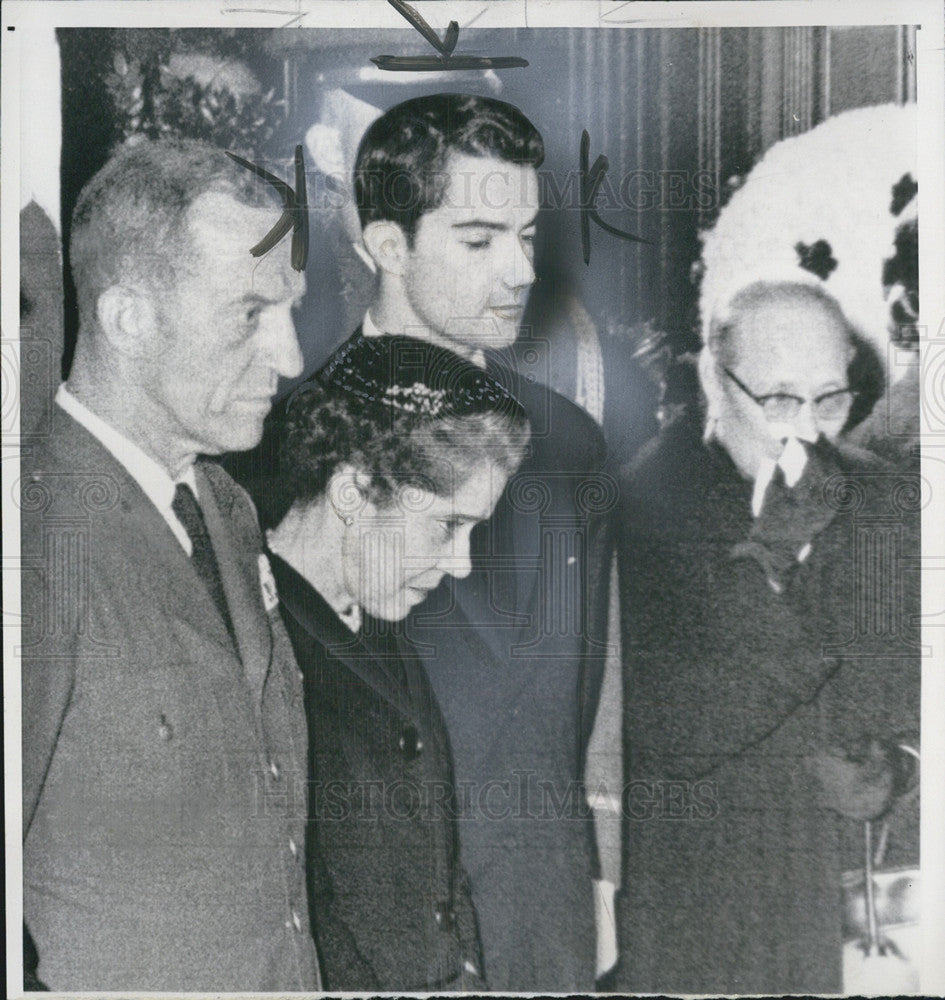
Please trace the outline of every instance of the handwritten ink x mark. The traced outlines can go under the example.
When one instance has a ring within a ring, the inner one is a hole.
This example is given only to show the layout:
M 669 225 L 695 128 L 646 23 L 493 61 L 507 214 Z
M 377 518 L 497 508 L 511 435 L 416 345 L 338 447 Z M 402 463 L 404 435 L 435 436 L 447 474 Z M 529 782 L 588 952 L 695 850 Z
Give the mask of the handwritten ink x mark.
M 492 57 L 454 56 L 453 52 L 459 38 L 459 24 L 451 20 L 442 39 L 417 11 L 403 0 L 387 0 L 438 52 L 438 56 L 400 56 L 384 55 L 372 57 L 370 61 L 383 71 L 411 71 L 416 72 L 515 68 L 528 67 L 528 61 L 519 57 Z
M 600 186 L 609 167 L 609 160 L 602 154 L 597 157 L 592 167 L 589 168 L 589 153 L 590 141 L 589 134 L 586 129 L 582 131 L 580 148 L 581 238 L 584 264 L 589 265 L 590 255 L 590 221 L 594 222 L 606 232 L 619 238 L 634 242 L 647 243 L 651 241 L 616 228 L 603 221 L 599 215 L 594 205 Z
M 226 155 L 275 187 L 282 198 L 284 209 L 281 217 L 266 236 L 249 251 L 255 257 L 260 257 L 277 245 L 280 240 L 292 230 L 291 263 L 294 269 L 301 272 L 306 268 L 309 246 L 309 221 L 305 170 L 302 146 L 298 144 L 295 149 L 295 190 L 265 169 L 229 151 Z

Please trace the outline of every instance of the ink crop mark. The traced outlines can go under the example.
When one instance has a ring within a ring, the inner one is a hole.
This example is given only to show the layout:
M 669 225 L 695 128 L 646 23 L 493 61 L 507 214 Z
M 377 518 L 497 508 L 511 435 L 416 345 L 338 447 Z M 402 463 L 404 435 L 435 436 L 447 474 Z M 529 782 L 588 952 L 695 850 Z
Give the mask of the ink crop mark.
M 502 56 L 496 57 L 454 56 L 453 53 L 459 37 L 459 24 L 451 20 L 442 39 L 417 11 L 403 0 L 387 0 L 440 54 L 433 56 L 404 56 L 382 55 L 370 59 L 381 71 L 405 71 L 420 72 L 488 69 L 523 68 L 529 65 L 525 58 Z
M 650 245 L 651 241 L 609 225 L 600 217 L 594 205 L 600 186 L 609 167 L 608 158 L 602 154 L 597 157 L 593 166 L 589 168 L 589 151 L 590 141 L 589 134 L 586 129 L 582 131 L 580 146 L 581 236 L 584 265 L 589 265 L 590 255 L 590 222 L 592 221 L 605 231 L 619 238 Z
M 302 145 L 295 145 L 295 190 L 283 181 L 261 167 L 229 151 L 225 151 L 229 157 L 275 187 L 283 200 L 284 209 L 281 217 L 266 236 L 249 251 L 255 257 L 260 257 L 269 251 L 292 230 L 291 265 L 297 271 L 304 271 L 307 263 L 309 247 L 309 227 L 307 193 L 304 161 Z

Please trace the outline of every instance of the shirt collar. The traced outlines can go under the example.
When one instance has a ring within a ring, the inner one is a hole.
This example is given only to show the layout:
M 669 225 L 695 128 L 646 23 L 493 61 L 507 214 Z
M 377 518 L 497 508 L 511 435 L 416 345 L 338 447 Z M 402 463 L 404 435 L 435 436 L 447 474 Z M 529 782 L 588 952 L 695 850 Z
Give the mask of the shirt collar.
M 765 458 L 761 462 L 755 480 L 752 498 L 752 511 L 755 518 L 759 517 L 764 504 L 765 495 L 777 468 L 780 467 L 784 476 L 784 481 L 788 488 L 793 488 L 802 476 L 807 460 L 807 454 L 803 446 L 796 437 L 789 437 L 780 456 L 777 460 Z
M 177 479 L 172 478 L 164 467 L 148 455 L 137 445 L 110 424 L 97 415 L 75 397 L 63 382 L 56 393 L 55 401 L 64 411 L 96 438 L 120 463 L 128 472 L 155 506 L 163 513 L 170 511 L 177 483 L 186 483 L 198 497 L 194 466 L 192 462 Z
M 365 314 L 362 324 L 362 332 L 365 337 L 378 337 L 383 335 L 383 333 L 374 322 L 368 309 Z

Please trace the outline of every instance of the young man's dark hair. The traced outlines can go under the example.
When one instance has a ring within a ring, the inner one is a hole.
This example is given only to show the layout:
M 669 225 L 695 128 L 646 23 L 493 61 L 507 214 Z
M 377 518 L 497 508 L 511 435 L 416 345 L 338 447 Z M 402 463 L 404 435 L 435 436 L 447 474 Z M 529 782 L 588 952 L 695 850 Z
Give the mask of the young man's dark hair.
M 544 159 L 544 146 L 540 133 L 517 107 L 497 99 L 463 94 L 446 93 L 416 98 L 394 106 L 371 125 L 360 142 L 355 165 L 355 192 L 362 227 L 373 221 L 388 220 L 399 224 L 411 244 L 419 218 L 441 204 L 449 183 L 447 160 L 454 153 L 495 158 L 538 168 Z

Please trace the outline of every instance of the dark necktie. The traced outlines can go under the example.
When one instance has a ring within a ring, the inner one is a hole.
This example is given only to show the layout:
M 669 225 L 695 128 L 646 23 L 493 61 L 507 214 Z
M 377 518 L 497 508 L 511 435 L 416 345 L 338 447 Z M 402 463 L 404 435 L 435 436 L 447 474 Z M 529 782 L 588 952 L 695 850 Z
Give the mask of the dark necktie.
M 192 543 L 192 564 L 209 592 L 220 613 L 235 644 L 235 637 L 218 566 L 200 506 L 190 487 L 184 483 L 177 483 L 171 508 L 185 529 Z

